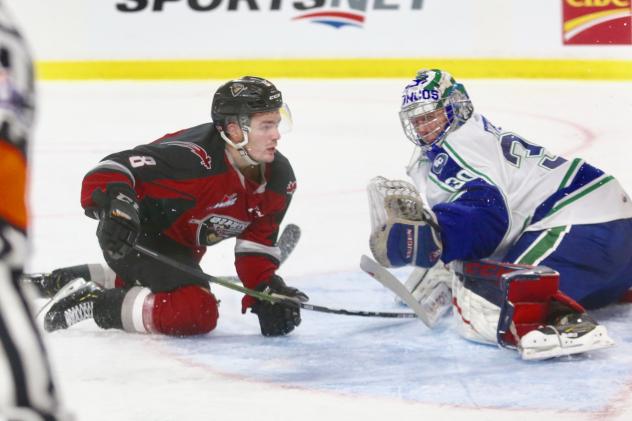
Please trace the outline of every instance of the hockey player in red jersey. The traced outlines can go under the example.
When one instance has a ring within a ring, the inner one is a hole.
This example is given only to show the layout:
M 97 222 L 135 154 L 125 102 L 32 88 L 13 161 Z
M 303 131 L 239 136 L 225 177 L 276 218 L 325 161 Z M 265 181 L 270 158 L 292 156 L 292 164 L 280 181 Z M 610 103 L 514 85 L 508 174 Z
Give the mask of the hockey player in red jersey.
M 197 269 L 207 247 L 236 236 L 235 263 L 238 276 L 246 287 L 261 291 L 265 289 L 306 301 L 308 297 L 297 289 L 288 287 L 277 273 L 280 253 L 276 243 L 280 225 L 296 188 L 296 180 L 290 163 L 277 149 L 281 123 L 289 123 L 290 115 L 281 93 L 270 81 L 249 76 L 224 83 L 214 94 L 212 105 L 212 122 L 171 133 L 151 143 L 109 155 L 83 178 L 81 204 L 87 216 L 98 220 L 97 237 L 108 266 L 93 264 L 60 269 L 35 280 L 41 290 L 51 295 L 77 277 L 87 281 L 70 294 L 54 303 L 45 317 L 45 328 L 50 331 L 66 328 L 91 316 L 100 328 L 118 328 L 126 331 L 184 335 L 206 334 L 217 326 L 218 303 L 207 283 L 136 252 L 132 247 L 137 243 Z M 249 309 L 258 316 L 262 334 L 266 336 L 286 335 L 301 322 L 299 308 L 263 302 L 246 295 L 242 301 L 242 313 Z

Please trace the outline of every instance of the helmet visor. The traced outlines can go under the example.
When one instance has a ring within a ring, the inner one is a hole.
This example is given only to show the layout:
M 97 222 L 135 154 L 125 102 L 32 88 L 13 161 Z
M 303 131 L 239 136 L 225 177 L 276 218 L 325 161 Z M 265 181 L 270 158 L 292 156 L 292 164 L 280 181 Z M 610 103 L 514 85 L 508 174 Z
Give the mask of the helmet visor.
M 291 112 L 288 105 L 284 103 L 279 109 L 272 111 L 252 114 L 254 115 L 246 118 L 247 122 L 246 124 L 242 124 L 242 128 L 252 133 L 259 135 L 266 135 L 271 134 L 270 132 L 275 131 L 280 135 L 285 134 L 291 131 L 293 125 Z
M 279 132 L 282 134 L 287 134 L 292 130 L 293 126 L 293 120 L 291 111 L 287 103 L 283 103 L 279 110 L 280 116 L 281 116 L 281 120 L 279 124 Z

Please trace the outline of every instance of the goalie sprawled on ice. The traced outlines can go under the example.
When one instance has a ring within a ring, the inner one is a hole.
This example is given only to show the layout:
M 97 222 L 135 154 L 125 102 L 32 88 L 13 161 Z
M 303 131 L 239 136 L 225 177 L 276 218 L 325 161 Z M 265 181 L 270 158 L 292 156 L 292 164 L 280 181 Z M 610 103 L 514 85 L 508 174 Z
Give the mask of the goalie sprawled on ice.
M 632 285 L 632 202 L 614 177 L 578 158 L 568 159 L 558 156 L 512 132 L 501 130 L 475 111 L 465 88 L 442 70 L 421 70 L 403 90 L 400 118 L 405 134 L 417 146 L 407 171 L 414 184 L 377 177 L 369 185 L 372 225 L 370 245 L 375 258 L 384 267 L 411 265 L 431 270 L 416 270 L 426 278 L 417 288 L 414 275 L 406 285 L 423 305 L 439 286 L 451 289 L 453 308 L 462 335 L 471 340 L 517 347 L 524 359 L 540 359 L 594 350 L 612 345 L 605 328 L 588 316 L 585 309 L 602 307 L 618 301 Z M 446 263 L 457 276 L 432 281 L 432 272 L 441 272 Z M 441 306 L 434 306 L 432 311 L 441 312 Z

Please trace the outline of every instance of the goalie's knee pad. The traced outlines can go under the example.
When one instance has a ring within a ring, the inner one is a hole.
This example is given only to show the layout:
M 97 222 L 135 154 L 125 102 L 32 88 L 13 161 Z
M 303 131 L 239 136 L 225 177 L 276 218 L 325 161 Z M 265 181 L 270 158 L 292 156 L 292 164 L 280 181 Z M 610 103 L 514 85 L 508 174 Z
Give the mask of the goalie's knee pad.
M 204 334 L 213 330 L 216 326 L 219 315 L 218 310 L 218 302 L 213 294 L 207 289 L 194 285 L 190 285 L 168 292 L 153 293 L 153 303 L 151 311 L 151 326 L 153 331 L 169 335 L 191 335 Z

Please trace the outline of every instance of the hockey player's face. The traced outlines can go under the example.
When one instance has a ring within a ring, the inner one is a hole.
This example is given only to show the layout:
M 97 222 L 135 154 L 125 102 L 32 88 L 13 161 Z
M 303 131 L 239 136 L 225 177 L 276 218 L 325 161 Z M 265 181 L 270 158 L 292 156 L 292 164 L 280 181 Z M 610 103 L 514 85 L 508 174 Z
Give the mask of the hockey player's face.
M 416 132 L 425 143 L 430 144 L 436 140 L 438 136 L 442 133 L 448 122 L 444 109 L 442 108 L 423 114 L 412 118 L 411 121 Z
M 250 120 L 249 141 L 246 149 L 251 157 L 258 162 L 268 163 L 273 161 L 275 156 L 277 144 L 281 136 L 279 129 L 279 125 L 281 121 L 281 116 L 279 110 L 274 112 L 260 113 L 252 115 Z

